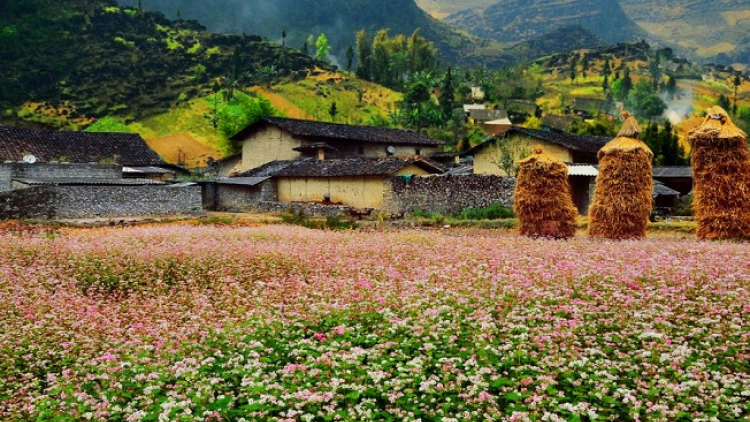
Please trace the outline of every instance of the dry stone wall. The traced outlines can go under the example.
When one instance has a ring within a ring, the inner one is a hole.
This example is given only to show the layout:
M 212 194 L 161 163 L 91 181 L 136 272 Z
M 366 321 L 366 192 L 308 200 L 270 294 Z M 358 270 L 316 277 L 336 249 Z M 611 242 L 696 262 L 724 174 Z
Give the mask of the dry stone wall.
M 411 177 L 393 177 L 387 183 L 382 212 L 394 214 L 402 214 L 416 211 L 435 212 L 449 214 L 458 212 L 465 208 L 473 208 L 486 207 L 498 202 L 505 207 L 512 208 L 513 204 L 513 194 L 515 186 L 515 178 L 504 177 L 489 175 L 461 175 L 449 176 Z

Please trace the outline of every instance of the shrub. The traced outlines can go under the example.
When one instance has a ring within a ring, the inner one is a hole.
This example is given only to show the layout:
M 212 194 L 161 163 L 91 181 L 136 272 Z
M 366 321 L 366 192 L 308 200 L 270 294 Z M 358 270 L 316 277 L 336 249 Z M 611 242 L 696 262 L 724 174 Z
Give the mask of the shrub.
M 490 220 L 499 219 L 514 218 L 515 216 L 514 212 L 510 209 L 501 205 L 500 203 L 495 203 L 487 207 L 481 208 L 464 208 L 457 216 L 458 218 L 470 220 Z

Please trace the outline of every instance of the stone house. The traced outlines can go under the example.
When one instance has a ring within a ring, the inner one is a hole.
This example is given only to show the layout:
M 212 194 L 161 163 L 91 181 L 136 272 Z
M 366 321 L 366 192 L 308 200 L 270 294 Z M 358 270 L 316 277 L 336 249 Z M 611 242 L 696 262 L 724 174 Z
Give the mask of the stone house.
M 172 178 L 176 170 L 163 161 L 138 134 L 113 133 L 53 132 L 14 127 L 0 126 L 0 218 L 36 218 L 51 219 L 106 218 L 202 213 L 200 189 L 197 185 L 169 183 L 163 180 Z
M 381 209 L 385 195 L 387 180 L 394 177 L 423 176 L 442 173 L 446 170 L 438 163 L 423 157 L 435 154 L 440 142 L 413 131 L 365 126 L 348 125 L 274 117 L 265 117 L 230 138 L 242 144 L 242 158 L 235 169 L 236 177 L 219 178 L 213 187 L 204 192 L 204 204 L 210 204 L 217 209 L 236 211 L 258 209 L 262 203 L 311 203 L 343 206 L 364 209 Z

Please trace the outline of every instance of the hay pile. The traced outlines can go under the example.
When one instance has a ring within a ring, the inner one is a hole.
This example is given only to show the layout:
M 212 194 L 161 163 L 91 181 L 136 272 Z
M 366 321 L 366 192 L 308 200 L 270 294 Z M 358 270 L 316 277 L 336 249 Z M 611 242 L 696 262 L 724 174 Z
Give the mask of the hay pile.
M 750 153 L 746 145 L 746 134 L 734 125 L 725 110 L 720 107 L 713 107 L 702 124 L 688 133 L 688 137 L 691 147 L 691 162 L 694 178 L 694 191 L 693 208 L 698 226 L 697 236 L 701 239 L 750 239 Z
M 522 235 L 532 237 L 571 238 L 575 233 L 578 212 L 573 203 L 568 182 L 568 169 L 564 163 L 544 153 L 541 148 L 536 148 L 532 155 L 519 163 L 519 170 L 514 195 L 514 210 L 520 223 L 520 231 Z
M 652 210 L 652 193 L 653 187 L 651 162 L 653 154 L 646 144 L 639 140 L 640 130 L 634 117 L 625 114 L 626 120 L 618 136 L 603 147 L 598 153 L 599 171 L 596 183 L 593 202 L 589 212 L 589 235 L 593 237 L 620 239 L 641 238 L 645 237 L 650 215 Z

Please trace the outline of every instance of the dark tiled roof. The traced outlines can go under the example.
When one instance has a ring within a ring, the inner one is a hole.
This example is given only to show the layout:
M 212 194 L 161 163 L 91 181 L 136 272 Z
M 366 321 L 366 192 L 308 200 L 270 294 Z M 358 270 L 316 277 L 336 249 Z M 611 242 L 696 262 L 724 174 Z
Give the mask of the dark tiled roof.
M 508 118 L 508 114 L 506 110 L 488 109 L 472 109 L 467 112 L 468 115 L 476 121 L 484 122 Z
M 216 179 L 216 184 L 230 185 L 255 186 L 271 178 L 269 177 L 227 177 L 223 178 Z
M 305 120 L 274 117 L 263 117 L 257 122 L 247 127 L 230 138 L 234 140 L 243 140 L 251 133 L 264 125 L 272 125 L 280 128 L 298 137 L 310 138 L 311 142 L 323 142 L 327 140 L 346 140 L 386 144 L 437 146 L 440 142 L 411 130 L 394 129 L 381 127 L 338 124 Z
M 692 168 L 689 166 L 667 166 L 663 167 L 653 167 L 653 177 L 658 178 L 692 178 Z
M 654 180 L 653 186 L 652 197 L 663 196 L 679 196 L 680 192 L 677 191 L 668 187 L 662 183 Z
M 144 166 L 161 165 L 165 162 L 152 150 L 148 146 L 139 134 L 123 133 L 66 132 L 52 132 L 16 127 L 0 126 L 0 161 L 21 161 L 26 154 L 32 154 L 40 162 L 60 161 L 64 160 L 74 163 L 80 163 L 101 162 L 107 160 L 114 160 L 120 164 L 128 166 Z
M 576 119 L 576 117 L 569 116 L 549 115 L 544 115 L 541 120 L 543 125 L 547 126 L 555 130 L 562 131 L 567 131 Z
M 514 126 L 500 136 L 505 138 L 515 136 L 529 137 L 545 141 L 568 148 L 573 151 L 592 154 L 596 154 L 604 145 L 612 139 L 611 137 L 577 135 L 552 131 L 530 129 Z M 493 142 L 497 141 L 500 137 L 489 137 L 483 142 L 461 153 L 462 156 L 471 155 L 484 148 Z
M 302 160 L 284 161 L 275 161 L 238 175 L 242 177 L 337 177 L 390 176 L 402 169 L 413 164 L 432 173 L 444 173 L 444 168 L 437 163 L 426 160 L 403 159 L 397 158 L 370 159 L 366 158 L 355 158 L 333 159 L 321 161 L 311 158 Z
M 513 127 L 503 135 L 507 137 L 511 136 L 515 134 L 522 136 L 526 136 L 542 140 L 559 145 L 574 151 L 589 153 L 596 153 L 608 142 L 613 139 L 611 137 L 580 135 L 550 131 L 544 131 L 517 127 Z

